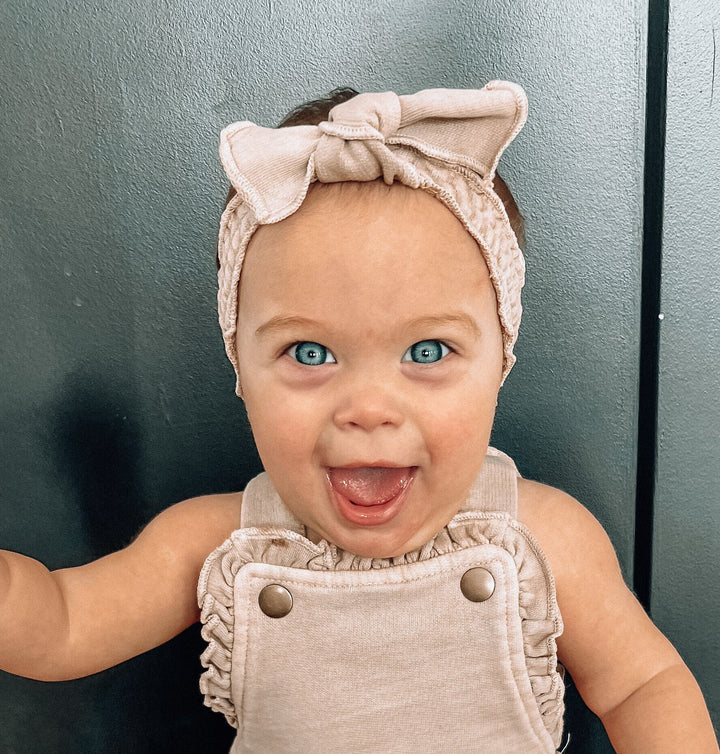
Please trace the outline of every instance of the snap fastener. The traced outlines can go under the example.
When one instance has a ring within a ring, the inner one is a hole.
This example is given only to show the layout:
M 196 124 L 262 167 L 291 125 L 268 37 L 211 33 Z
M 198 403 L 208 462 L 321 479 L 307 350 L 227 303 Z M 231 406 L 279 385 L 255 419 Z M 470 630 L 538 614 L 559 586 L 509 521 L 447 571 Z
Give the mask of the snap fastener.
M 473 602 L 483 602 L 490 598 L 494 592 L 495 586 L 495 581 L 493 576 L 487 569 L 480 567 L 474 567 L 465 572 L 461 579 L 460 586 L 463 595 L 469 600 Z
M 259 606 L 263 613 L 272 618 L 280 618 L 285 616 L 292 610 L 293 601 L 291 593 L 284 587 L 278 584 L 271 584 L 264 587 L 260 592 L 258 598 Z

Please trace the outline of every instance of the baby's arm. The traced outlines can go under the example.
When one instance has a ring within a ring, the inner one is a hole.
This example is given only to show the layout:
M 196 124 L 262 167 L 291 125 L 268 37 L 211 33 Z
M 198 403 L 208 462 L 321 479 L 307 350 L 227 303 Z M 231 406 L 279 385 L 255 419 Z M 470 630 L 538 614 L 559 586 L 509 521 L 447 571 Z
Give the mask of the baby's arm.
M 702 694 L 694 678 L 672 645 L 654 625 L 624 582 L 612 544 L 601 526 L 589 512 L 565 493 L 536 483 L 520 480 L 520 518 L 535 535 L 549 560 L 555 577 L 558 603 L 566 627 L 558 642 L 558 656 L 569 672 L 588 707 L 600 717 L 617 752 L 719 752 L 718 745 Z
M 177 504 L 157 516 L 128 547 L 83 566 L 50 572 L 38 562 L 13 552 L 0 551 L 0 668 L 15 674 L 42 680 L 63 680 L 88 675 L 117 664 L 167 641 L 197 620 L 199 615 L 196 599 L 197 579 L 204 560 L 239 524 L 240 494 L 200 497 Z

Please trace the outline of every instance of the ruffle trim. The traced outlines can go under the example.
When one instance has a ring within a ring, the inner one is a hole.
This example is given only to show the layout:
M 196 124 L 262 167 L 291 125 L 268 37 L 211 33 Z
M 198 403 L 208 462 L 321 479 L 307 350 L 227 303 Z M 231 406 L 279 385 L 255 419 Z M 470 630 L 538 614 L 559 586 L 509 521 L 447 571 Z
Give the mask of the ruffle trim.
M 469 512 L 459 514 L 428 543 L 404 555 L 393 558 L 364 558 L 345 551 L 324 540 L 316 545 L 295 532 L 269 527 L 239 529 L 208 557 L 200 575 L 198 587 L 198 602 L 201 609 L 202 635 L 208 645 L 200 659 L 206 670 L 199 681 L 206 705 L 223 714 L 232 727 L 238 727 L 237 713 L 232 700 L 231 673 L 234 621 L 233 608 L 235 575 L 245 564 L 258 562 L 314 571 L 362 571 L 418 562 L 479 545 L 490 544 L 501 547 L 512 556 L 517 569 L 519 588 L 519 608 L 526 664 L 531 685 L 545 728 L 555 742 L 559 739 L 562 726 L 564 687 L 557 661 L 556 637 L 562 633 L 563 626 L 555 595 L 555 584 L 547 561 L 534 537 L 524 526 L 507 514 L 488 512 Z M 547 595 L 544 603 L 536 598 L 539 589 Z

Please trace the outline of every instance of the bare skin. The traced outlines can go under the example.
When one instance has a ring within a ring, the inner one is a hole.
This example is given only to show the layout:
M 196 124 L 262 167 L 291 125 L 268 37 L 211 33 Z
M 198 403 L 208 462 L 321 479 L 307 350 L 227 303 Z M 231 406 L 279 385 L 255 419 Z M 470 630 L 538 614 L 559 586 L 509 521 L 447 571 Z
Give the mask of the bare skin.
M 3 616 L 12 616 L 0 633 L 0 668 L 15 674 L 46 681 L 73 679 L 98 672 L 151 649 L 169 640 L 199 619 L 196 592 L 197 579 L 205 557 L 239 526 L 241 493 L 200 497 L 176 504 L 159 514 L 128 547 L 82 566 L 50 572 L 36 561 L 12 552 L 0 552 L 0 602 Z
M 534 535 L 548 558 L 556 582 L 557 598 L 564 624 L 564 631 L 557 641 L 559 659 L 565 665 L 587 706 L 601 719 L 615 750 L 620 753 L 651 752 L 718 752 L 718 744 L 702 694 L 694 678 L 673 646 L 651 621 L 623 579 L 614 549 L 605 531 L 588 510 L 564 492 L 529 480 L 519 480 L 519 519 Z
M 238 347 L 245 400 L 261 457 L 284 501 L 304 522 L 311 539 L 325 537 L 359 554 L 387 557 L 420 545 L 451 519 L 478 471 L 489 440 L 501 375 L 502 348 L 492 286 L 476 246 L 457 220 L 433 197 L 401 187 L 361 190 L 351 188 L 314 192 L 300 211 L 283 223 L 262 229 L 251 244 L 243 279 Z M 205 557 L 239 526 L 242 494 L 204 496 L 176 504 L 156 517 L 127 548 L 81 567 L 50 572 L 37 562 L 14 553 L 0 553 L 0 617 L 0 657 L 0 667 L 12 673 L 45 680 L 70 679 L 100 671 L 165 642 L 199 619 L 195 585 Z M 558 640 L 558 654 L 589 707 L 602 719 L 617 752 L 719 752 L 700 689 L 674 648 L 652 623 L 624 583 L 612 545 L 601 526 L 585 508 L 563 492 L 528 480 L 519 480 L 519 519 L 539 542 L 553 570 L 565 632 Z M 406 513 L 372 531 L 340 519 L 318 491 L 325 467 L 357 460 L 373 460 L 372 455 L 417 468 L 418 494 L 408 498 Z M 408 347 L 419 341 L 449 344 L 436 363 L 421 365 L 407 358 Z M 316 367 L 298 363 L 291 345 L 298 342 L 320 343 L 332 355 Z M 440 253 L 453 252 L 440 271 L 437 260 Z M 343 222 L 327 222 L 342 212 Z M 270 295 L 266 280 L 276 281 Z M 447 479 L 456 480 L 446 494 Z

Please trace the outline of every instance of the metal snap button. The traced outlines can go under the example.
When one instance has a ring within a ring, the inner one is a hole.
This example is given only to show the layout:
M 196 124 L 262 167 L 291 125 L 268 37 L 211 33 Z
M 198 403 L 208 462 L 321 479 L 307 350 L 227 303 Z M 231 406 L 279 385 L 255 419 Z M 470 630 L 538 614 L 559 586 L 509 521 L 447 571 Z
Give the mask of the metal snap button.
M 272 618 L 280 618 L 285 616 L 292 610 L 293 600 L 291 593 L 284 587 L 278 584 L 271 584 L 264 587 L 260 592 L 258 598 L 259 606 L 263 613 Z
M 487 569 L 480 567 L 468 569 L 462 577 L 460 583 L 460 587 L 463 594 L 467 599 L 473 602 L 483 602 L 490 598 L 494 592 L 495 586 L 495 581 L 493 576 Z

